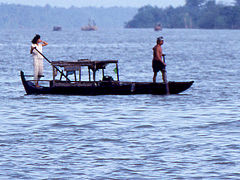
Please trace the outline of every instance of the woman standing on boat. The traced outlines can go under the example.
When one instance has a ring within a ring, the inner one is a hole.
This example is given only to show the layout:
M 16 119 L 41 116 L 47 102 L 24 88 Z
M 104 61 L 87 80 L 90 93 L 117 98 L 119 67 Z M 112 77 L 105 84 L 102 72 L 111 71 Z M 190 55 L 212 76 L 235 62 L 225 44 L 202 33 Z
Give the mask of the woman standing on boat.
M 30 54 L 32 54 L 33 58 L 34 72 L 34 78 L 36 86 L 36 87 L 40 87 L 39 86 L 38 82 L 43 74 L 43 59 L 42 55 L 39 54 L 35 49 L 35 47 L 38 51 L 42 53 L 42 47 L 48 45 L 48 43 L 44 41 L 43 42 L 40 38 L 40 35 L 36 34 L 34 38 L 32 39 L 32 43 L 31 47 Z

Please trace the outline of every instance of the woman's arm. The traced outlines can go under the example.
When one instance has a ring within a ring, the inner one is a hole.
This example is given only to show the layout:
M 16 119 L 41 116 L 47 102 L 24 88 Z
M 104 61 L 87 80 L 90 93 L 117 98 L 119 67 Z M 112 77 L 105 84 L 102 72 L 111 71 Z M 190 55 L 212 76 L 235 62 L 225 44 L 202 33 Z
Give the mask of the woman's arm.
M 31 47 L 30 52 L 30 54 L 32 54 L 34 49 L 32 45 Z
M 42 41 L 43 45 L 42 43 L 42 46 L 47 46 L 49 44 L 45 41 Z

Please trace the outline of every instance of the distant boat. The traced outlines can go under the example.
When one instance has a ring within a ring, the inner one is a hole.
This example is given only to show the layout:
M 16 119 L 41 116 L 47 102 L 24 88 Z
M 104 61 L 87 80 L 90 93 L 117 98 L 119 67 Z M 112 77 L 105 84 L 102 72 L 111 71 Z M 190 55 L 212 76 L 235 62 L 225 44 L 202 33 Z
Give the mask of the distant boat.
M 155 31 L 161 31 L 162 29 L 162 28 L 161 24 L 157 24 L 154 28 Z
M 53 31 L 61 31 L 62 29 L 62 27 L 58 26 L 54 26 L 53 29 Z
M 96 24 L 94 20 L 89 19 L 88 25 L 81 28 L 82 31 L 96 31 L 97 29 L 97 28 Z

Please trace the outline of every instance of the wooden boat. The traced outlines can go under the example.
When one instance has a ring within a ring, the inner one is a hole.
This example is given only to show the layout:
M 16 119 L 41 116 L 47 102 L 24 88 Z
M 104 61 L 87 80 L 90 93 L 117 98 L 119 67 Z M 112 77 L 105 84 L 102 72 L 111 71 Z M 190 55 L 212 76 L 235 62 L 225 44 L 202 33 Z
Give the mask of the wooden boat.
M 162 95 L 166 94 L 166 83 L 138 82 L 123 82 L 119 81 L 118 60 L 97 61 L 85 60 L 79 60 L 77 61 L 53 61 L 51 62 L 53 69 L 53 80 L 47 80 L 49 85 L 47 86 L 36 87 L 33 80 L 26 80 L 26 77 L 22 71 L 20 72 L 22 82 L 24 87 L 27 94 L 58 94 L 81 95 L 122 95 L 145 94 L 153 94 Z M 169 90 L 169 94 L 177 94 L 182 92 L 190 88 L 194 81 L 189 82 L 168 82 Z M 115 64 L 116 81 L 110 76 L 105 76 L 105 69 L 108 64 Z M 81 71 L 84 66 L 88 68 L 88 81 L 81 81 Z M 96 73 L 98 70 L 102 70 L 102 80 L 96 81 Z M 63 68 L 61 75 L 56 75 L 56 67 Z M 74 80 L 69 79 L 69 75 L 71 72 L 74 76 L 73 77 Z M 93 75 L 93 79 L 91 79 L 91 72 Z M 65 71 L 66 75 L 63 74 Z
M 62 29 L 62 27 L 58 26 L 54 26 L 53 29 L 53 31 L 61 31 Z
M 96 31 L 97 29 L 97 27 L 95 26 L 91 26 L 87 25 L 89 26 L 85 26 L 80 29 L 83 31 Z
M 162 29 L 162 28 L 161 24 L 157 24 L 154 28 L 155 31 L 161 31 Z
M 97 28 L 96 24 L 94 20 L 89 19 L 88 25 L 81 28 L 82 31 L 96 31 L 97 29 Z

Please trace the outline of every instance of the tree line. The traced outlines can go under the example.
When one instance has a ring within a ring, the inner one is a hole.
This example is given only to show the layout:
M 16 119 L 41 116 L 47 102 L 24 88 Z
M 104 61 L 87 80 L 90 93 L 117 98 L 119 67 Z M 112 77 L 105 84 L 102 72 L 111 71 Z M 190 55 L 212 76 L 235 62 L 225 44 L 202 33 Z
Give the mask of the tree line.
M 54 26 L 60 26 L 64 29 L 71 28 L 79 28 L 88 24 L 88 19 L 94 19 L 98 27 L 109 28 L 116 28 L 123 27 L 125 22 L 132 18 L 136 14 L 137 10 L 136 8 L 132 8 L 110 7 L 111 8 L 84 7 L 80 8 L 72 6 L 73 7 L 67 8 L 53 7 L 49 5 L 43 7 L 37 6 L 30 6 L 10 4 L 0 4 L 0 29 L 19 28 L 51 28 Z
M 162 27 L 169 28 L 193 28 L 216 29 L 240 29 L 240 0 L 235 0 L 234 4 L 230 5 L 219 4 L 214 0 L 187 0 L 184 6 L 177 7 L 175 8 L 171 6 L 165 9 L 151 6 L 145 6 L 139 9 L 137 13 L 133 18 L 133 19 L 126 23 L 125 26 L 127 28 L 151 28 L 160 23 Z

